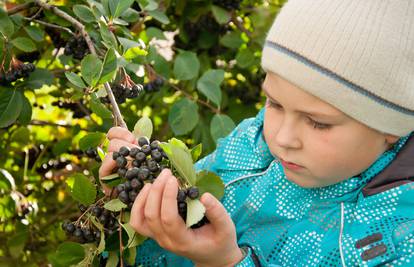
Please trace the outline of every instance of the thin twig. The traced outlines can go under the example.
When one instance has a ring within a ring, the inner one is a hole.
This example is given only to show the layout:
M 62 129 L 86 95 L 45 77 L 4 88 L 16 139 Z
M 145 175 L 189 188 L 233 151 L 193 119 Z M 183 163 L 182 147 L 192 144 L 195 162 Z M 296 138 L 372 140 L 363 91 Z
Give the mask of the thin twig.
M 32 19 L 25 17 L 22 18 L 29 21 L 32 21 L 48 27 L 53 28 L 54 28 L 65 31 L 72 35 L 74 35 L 74 33 L 68 28 L 54 24 L 49 23 L 36 19 Z
M 51 126 L 67 128 L 71 128 L 75 127 L 73 125 L 63 124 L 56 123 L 52 122 L 37 120 L 32 120 L 29 124 L 29 125 L 38 126 Z M 82 128 L 81 129 L 81 130 L 86 131 L 90 131 L 90 130 Z
M 59 52 L 60 48 L 56 48 L 56 49 L 52 57 L 46 66 L 45 69 L 48 69 L 53 63 L 56 59 Z
M 27 3 L 20 5 L 14 7 L 8 10 L 7 9 L 7 14 L 10 16 L 15 14 L 26 9 L 30 8 L 33 4 L 34 3 L 30 2 L 28 3 Z
M 55 6 L 50 5 L 40 0 L 33 0 L 37 5 L 43 7 L 43 8 L 51 11 L 58 16 L 68 21 L 81 33 L 87 44 L 90 51 L 92 55 L 97 55 L 95 47 L 89 35 L 85 29 L 85 26 L 80 22 L 65 12 L 59 9 Z M 110 86 L 107 81 L 104 85 L 109 99 L 111 103 L 112 108 L 115 122 L 124 128 L 128 128 L 122 116 Z

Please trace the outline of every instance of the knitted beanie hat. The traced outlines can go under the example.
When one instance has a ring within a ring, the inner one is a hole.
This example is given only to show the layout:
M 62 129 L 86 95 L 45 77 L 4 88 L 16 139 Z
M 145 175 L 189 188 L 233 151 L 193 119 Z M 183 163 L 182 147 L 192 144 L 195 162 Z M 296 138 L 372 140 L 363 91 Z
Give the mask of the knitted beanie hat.
M 414 130 L 414 1 L 406 0 L 395 1 L 363 0 L 346 1 L 338 0 L 290 0 L 284 5 L 273 24 L 267 36 L 262 55 L 262 66 L 265 71 L 274 72 L 309 93 L 334 106 L 351 117 L 372 128 L 382 132 L 404 137 Z

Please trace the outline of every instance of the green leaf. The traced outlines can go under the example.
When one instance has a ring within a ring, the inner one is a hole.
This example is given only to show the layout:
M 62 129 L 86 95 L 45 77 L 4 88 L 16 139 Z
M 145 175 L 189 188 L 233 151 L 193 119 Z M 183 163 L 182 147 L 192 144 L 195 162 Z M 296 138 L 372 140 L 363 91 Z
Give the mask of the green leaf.
M 147 117 L 141 117 L 136 123 L 134 127 L 133 133 L 136 138 L 138 139 L 143 136 L 147 137 L 149 139 L 151 138 L 153 130 L 153 125 L 151 120 Z
M 219 107 L 221 103 L 222 96 L 220 88 L 220 85 L 224 79 L 224 71 L 222 70 L 218 70 L 210 69 L 204 73 L 202 77 L 198 80 L 197 85 L 197 89 L 202 93 L 210 100 L 216 104 Z
M 14 25 L 12 21 L 9 18 L 8 14 L 1 8 L 0 9 L 0 32 L 4 34 L 5 36 L 10 37 L 14 32 Z
M 23 95 L 22 96 L 22 107 L 18 120 L 22 125 L 27 125 L 30 123 L 32 115 L 32 107 L 28 99 Z
M 81 73 L 83 78 L 89 85 L 94 86 L 96 85 L 99 80 L 102 66 L 102 63 L 100 59 L 95 55 L 89 54 L 81 61 Z
M 129 238 L 127 245 L 128 248 L 133 247 L 135 247 L 139 245 L 144 241 L 146 240 L 146 237 L 142 236 L 135 231 L 129 223 L 125 223 L 127 224 L 121 224 L 124 229 L 127 233 Z
M 248 49 L 244 49 L 240 51 L 239 51 L 237 55 L 236 56 L 237 65 L 241 67 L 241 68 L 245 68 L 249 67 L 254 64 L 255 60 L 254 54 Z
M 118 253 L 113 251 L 109 251 L 108 261 L 107 262 L 105 267 L 116 267 L 118 265 L 119 259 Z
M 220 177 L 214 173 L 212 172 L 204 170 L 198 173 L 197 172 L 197 177 L 196 186 L 198 187 L 200 194 L 200 196 L 206 192 L 208 192 L 215 196 L 219 200 L 223 197 L 224 193 L 224 184 Z
M 149 41 L 150 40 L 153 38 L 159 39 L 162 40 L 166 40 L 166 38 L 163 32 L 163 31 L 158 28 L 154 27 L 150 27 L 146 29 L 146 33 Z
M 131 48 L 130 48 L 125 52 L 124 57 L 127 60 L 132 60 L 138 57 L 146 56 L 148 54 L 147 51 L 139 47 L 133 47 Z
M 211 134 L 216 143 L 218 139 L 227 136 L 235 127 L 235 125 L 233 121 L 229 116 L 222 114 L 215 114 L 211 120 L 210 129 Z
M 91 96 L 90 107 L 92 111 L 100 117 L 104 119 L 108 119 L 112 118 L 112 113 L 106 106 L 102 104 L 96 95 L 97 94 L 92 94 Z
M 26 86 L 31 89 L 37 89 L 41 88 L 45 85 L 52 85 L 54 80 L 54 76 L 52 72 L 46 69 L 42 68 L 36 68 L 29 76 L 25 81 Z
M 170 22 L 169 18 L 168 18 L 164 12 L 158 10 L 154 10 L 152 11 L 148 11 L 148 14 L 163 24 L 169 24 Z
M 52 151 L 55 156 L 58 156 L 63 153 L 67 152 L 70 147 L 71 147 L 72 143 L 72 139 L 70 138 L 65 138 L 67 139 L 62 139 L 57 142 L 52 148 Z
M 23 28 L 25 29 L 25 30 L 30 37 L 37 42 L 40 42 L 44 40 L 44 31 L 39 28 L 35 26 L 30 25 Z
M 107 47 L 117 48 L 117 41 L 115 35 L 110 31 L 108 27 L 104 22 L 100 21 L 99 23 L 100 27 L 100 32 L 101 36 L 105 43 Z
M 25 230 L 21 232 L 18 232 L 9 238 L 7 242 L 7 246 L 9 251 L 13 258 L 18 258 L 22 253 L 25 245 L 28 238 L 28 232 L 29 231 Z
M 85 175 L 78 173 L 73 176 L 74 178 L 74 182 L 72 190 L 72 197 L 77 201 L 85 205 L 89 205 L 93 204 L 96 198 L 97 191 L 96 190 L 95 186 Z
M 0 128 L 6 127 L 14 123 L 19 116 L 21 112 L 23 100 L 23 96 L 20 91 L 9 88 L 0 87 Z
M 199 144 L 191 149 L 191 155 L 194 162 L 196 162 L 200 156 L 202 152 L 202 143 Z
M 37 49 L 35 43 L 30 39 L 26 37 L 17 37 L 11 41 L 12 44 L 19 49 L 25 52 L 32 52 L 36 50 Z
M 86 86 L 86 85 L 82 79 L 81 77 L 76 74 L 72 72 L 65 72 L 65 75 L 68 80 L 74 85 L 80 88 L 85 88 Z
M 115 187 L 116 186 L 121 183 L 123 183 L 123 179 L 121 179 L 117 173 L 116 173 L 100 178 L 101 181 L 111 188 Z
M 117 198 L 115 199 L 113 199 L 106 203 L 105 202 L 104 208 L 111 211 L 116 212 L 120 211 L 125 208 L 127 208 L 127 205 L 122 202 Z
M 73 6 L 73 11 L 77 17 L 84 21 L 88 23 L 97 21 L 91 9 L 88 7 L 87 6 L 78 4 Z
M 79 145 L 80 149 L 84 151 L 88 149 L 89 148 L 95 148 L 101 144 L 104 141 L 105 137 L 106 137 L 104 133 L 98 132 L 94 132 L 96 133 L 90 133 L 83 137 L 79 140 Z
M 174 62 L 174 74 L 178 80 L 189 80 L 195 78 L 198 74 L 200 66 L 200 63 L 198 59 L 196 54 L 194 52 L 184 51 L 177 56 Z
M 196 181 L 196 173 L 194 168 L 194 164 L 190 153 L 188 150 L 176 145 L 169 143 L 161 143 L 160 145 L 163 149 L 173 166 L 177 171 L 181 177 L 187 181 L 190 185 L 194 185 Z
M 126 38 L 118 37 L 118 40 L 122 46 L 124 51 L 126 52 L 129 48 L 138 47 L 145 47 L 140 43 Z
M 214 5 L 213 4 L 211 8 L 214 17 L 219 24 L 224 24 L 228 22 L 231 18 L 231 17 L 230 13 L 226 10 L 218 6 Z
M 187 198 L 186 203 L 187 201 L 187 211 L 186 224 L 187 228 L 188 228 L 197 223 L 202 219 L 205 213 L 205 208 L 201 202 L 197 199 L 193 200 Z
M 126 10 L 131 6 L 134 1 L 135 0 L 113 0 L 109 1 L 109 6 L 111 13 L 114 18 L 118 17 Z
M 99 82 L 102 83 L 108 82 L 112 80 L 117 70 L 117 59 L 114 48 L 111 48 L 107 50 L 104 60 L 103 65 L 101 72 Z
M 187 133 L 194 129 L 197 124 L 199 119 L 198 108 L 197 104 L 186 98 L 184 98 L 174 103 L 172 107 L 168 116 L 168 120 L 169 124 L 173 131 L 175 135 L 182 135 Z
M 236 49 L 240 47 L 243 43 L 243 41 L 239 32 L 232 32 L 228 33 L 221 38 L 220 43 L 226 47 Z
M 64 242 L 58 246 L 57 250 L 54 255 L 56 257 L 54 257 L 61 266 L 69 266 L 77 263 L 84 259 L 85 255 L 85 251 L 83 247 L 78 243 L 72 242 Z
M 156 10 L 159 6 L 159 4 L 154 0 L 139 0 L 136 2 L 138 2 L 142 10 L 148 11 L 152 11 Z

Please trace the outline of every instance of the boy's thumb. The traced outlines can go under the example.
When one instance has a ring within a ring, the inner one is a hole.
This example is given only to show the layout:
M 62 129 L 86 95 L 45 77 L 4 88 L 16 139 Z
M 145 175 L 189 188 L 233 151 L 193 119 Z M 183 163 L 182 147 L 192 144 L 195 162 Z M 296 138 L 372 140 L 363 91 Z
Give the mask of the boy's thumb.
M 231 220 L 227 212 L 224 207 L 219 200 L 216 199 L 212 194 L 208 193 L 204 193 L 201 198 L 200 200 L 206 209 L 206 211 L 205 215 L 214 228 L 219 229 L 224 229 L 223 225 L 224 226 L 228 225 Z

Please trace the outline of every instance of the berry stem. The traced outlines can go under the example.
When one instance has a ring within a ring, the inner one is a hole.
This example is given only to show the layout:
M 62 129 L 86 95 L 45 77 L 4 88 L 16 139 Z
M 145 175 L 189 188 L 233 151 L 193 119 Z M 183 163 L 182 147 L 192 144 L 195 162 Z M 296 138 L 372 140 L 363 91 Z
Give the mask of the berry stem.
M 43 8 L 51 11 L 58 16 L 68 21 L 76 28 L 77 28 L 84 38 L 87 44 L 90 51 L 92 55 L 97 55 L 95 47 L 89 35 L 85 29 L 85 26 L 79 21 L 65 12 L 56 7 L 57 6 L 50 5 L 40 0 L 34 0 L 35 4 Z M 104 85 L 106 91 L 109 99 L 111 103 L 114 119 L 115 125 L 118 125 L 124 128 L 128 128 L 121 114 L 119 107 L 116 102 L 112 91 L 110 86 L 107 81 Z

